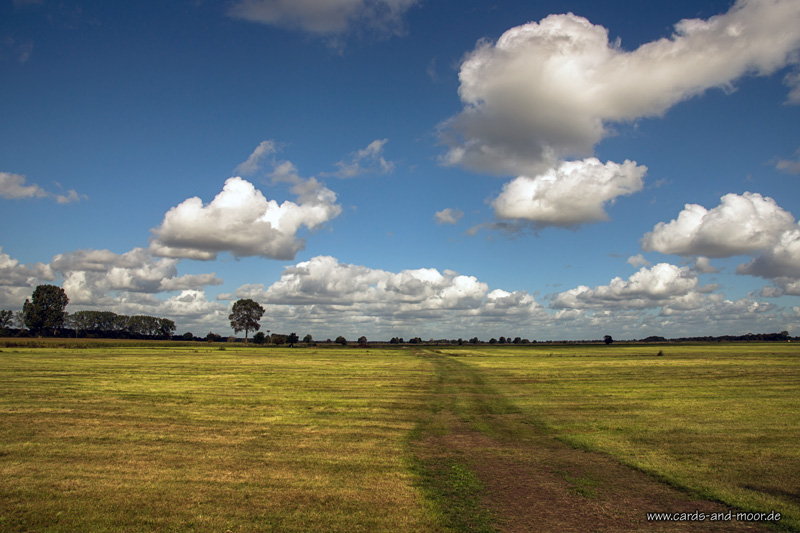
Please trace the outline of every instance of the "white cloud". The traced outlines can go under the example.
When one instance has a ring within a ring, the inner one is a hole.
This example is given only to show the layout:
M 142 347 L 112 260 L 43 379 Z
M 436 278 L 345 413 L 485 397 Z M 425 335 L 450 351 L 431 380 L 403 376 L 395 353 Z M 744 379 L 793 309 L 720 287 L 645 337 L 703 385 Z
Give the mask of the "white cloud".
M 227 321 L 228 312 L 228 306 L 208 301 L 204 292 L 196 290 L 187 289 L 182 291 L 178 295 L 171 297 L 167 300 L 162 308 L 167 316 L 175 316 L 180 317 L 184 323 L 189 319 L 193 319 L 194 322 L 212 323 L 216 320 Z
M 149 293 L 129 292 L 121 292 L 97 302 L 85 305 L 70 303 L 68 310 L 72 312 L 82 309 L 107 310 L 124 315 L 146 315 L 167 318 L 175 321 L 178 334 L 188 330 L 199 336 L 203 336 L 208 331 L 213 330 L 217 332 L 227 331 L 229 323 L 227 319 L 229 312 L 228 306 L 221 303 L 208 301 L 206 294 L 201 290 L 188 289 L 164 299 Z
M 757 193 L 746 192 L 742 195 L 728 194 L 722 197 L 720 205 L 710 210 L 696 204 L 687 204 L 677 218 L 668 223 L 659 223 L 642 238 L 642 248 L 646 251 L 656 251 L 667 254 L 696 255 L 711 257 L 725 257 L 756 252 L 770 248 L 780 239 L 781 234 L 794 226 L 794 219 L 792 215 L 778 206 L 772 198 L 764 197 Z
M 56 278 L 49 265 L 40 263 L 25 265 L 19 263 L 19 261 L 2 252 L 2 248 L 0 245 L 0 309 L 21 309 L 25 299 L 30 297 L 36 285 L 52 281 Z
M 153 229 L 150 249 L 155 255 L 206 260 L 214 259 L 219 252 L 228 251 L 237 257 L 259 256 L 277 259 L 292 259 L 304 246 L 304 240 L 297 237 L 301 225 L 313 230 L 339 215 L 342 208 L 336 203 L 336 194 L 312 178 L 295 184 L 292 190 L 298 197 L 298 203 L 286 201 L 279 205 L 275 200 L 268 200 L 249 182 L 239 177 L 232 177 L 226 181 L 222 191 L 206 206 L 199 197 L 189 198 L 167 212 L 160 227 Z
M 319 256 L 286 269 L 280 278 L 261 297 L 267 303 L 287 303 L 291 304 L 314 303 L 349 305 L 364 303 L 392 304 L 412 304 L 427 308 L 457 308 L 465 298 L 469 306 L 484 296 L 489 288 L 472 277 L 460 276 L 446 270 L 444 274 L 435 269 L 406 270 L 396 273 L 372 269 L 364 266 L 344 264 L 330 256 Z
M 553 296 L 549 311 L 524 291 L 508 291 L 490 287 L 474 277 L 428 268 L 392 272 L 343 263 L 332 257 L 319 256 L 286 268 L 280 279 L 267 287 L 260 284 L 243 285 L 236 290 L 235 298 L 252 298 L 266 307 L 271 331 L 310 333 L 317 339 L 341 335 L 352 338 L 365 334 L 370 338 L 387 340 L 392 337 L 455 338 L 518 336 L 536 339 L 602 338 L 603 334 L 610 333 L 616 338 L 641 338 L 655 334 L 669 336 L 695 335 L 699 332 L 715 335 L 787 329 L 786 321 L 776 306 L 745 298 L 731 302 L 715 292 L 716 286 L 700 286 L 697 272 L 690 268 L 664 264 L 642 269 L 626 280 L 617 277 L 607 285 L 593 288 L 581 287 Z
M 787 98 L 787 102 L 793 104 L 800 104 L 800 69 L 794 68 L 796 69 L 785 76 L 784 80 L 785 84 L 790 87 L 790 92 Z
M 178 275 L 177 269 L 178 259 L 166 258 L 155 258 L 147 249 L 135 248 L 129 252 L 117 254 L 108 250 L 80 250 L 55 256 L 49 265 L 38 265 L 35 270 L 49 275 L 49 280 L 55 279 L 54 272 L 64 280 L 61 284 L 70 300 L 68 310 L 72 312 L 82 309 L 109 310 L 119 314 L 131 315 L 142 314 L 173 319 L 182 328 L 218 328 L 225 323 L 227 305 L 207 300 L 203 288 L 208 285 L 218 285 L 223 282 L 214 273 Z M 38 278 L 29 280 L 26 287 L 15 288 L 13 294 L 0 287 L 0 302 L 12 295 L 16 298 L 18 307 L 30 295 L 34 284 L 42 281 L 41 273 Z M 8 261 L 0 253 L 0 265 Z M 176 293 L 180 293 L 165 297 L 162 293 Z M 6 274 L 1 266 L 0 274 Z M 17 270 L 21 268 L 12 261 Z
M 702 256 L 698 256 L 695 260 L 693 270 L 700 274 L 711 273 L 715 273 L 719 272 L 718 269 L 711 265 L 709 258 Z
M 785 330 L 791 322 L 778 306 L 748 298 L 730 301 L 722 294 L 714 292 L 719 288 L 714 285 L 700 286 L 696 270 L 662 263 L 649 268 L 644 268 L 626 280 L 615 278 L 607 285 L 591 288 L 583 286 L 555 295 L 551 300 L 551 307 L 558 310 L 554 316 L 554 325 L 563 328 L 572 328 L 582 331 L 585 337 L 593 331 L 600 335 L 610 333 L 616 338 L 641 338 L 652 335 L 671 337 L 706 335 L 737 335 L 749 332 Z
M 295 183 L 294 184 L 300 183 L 303 179 L 299 175 L 297 169 L 293 163 L 289 161 L 274 162 L 273 170 L 269 175 L 274 182 Z
M 341 178 L 349 178 L 369 173 L 374 174 L 385 174 L 393 172 L 395 165 L 394 163 L 385 159 L 383 155 L 384 147 L 388 139 L 373 140 L 366 148 L 359 150 L 352 155 L 350 161 L 340 161 L 336 163 L 337 171 L 332 173 L 323 173 L 326 175 L 332 175 Z
M 123 254 L 117 254 L 107 250 L 80 250 L 55 256 L 49 266 L 63 277 L 63 287 L 72 303 L 87 305 L 109 305 L 114 299 L 111 292 L 136 293 L 154 293 L 193 289 L 199 289 L 206 285 L 218 285 L 223 283 L 214 273 L 178 276 L 177 269 L 178 259 L 166 258 L 154 258 L 147 249 L 136 248 Z
M 768 286 L 762 287 L 761 296 L 769 298 L 775 298 L 786 295 L 800 296 L 800 279 L 796 277 L 777 277 L 770 280 L 775 284 L 772 287 Z
M 398 32 L 402 26 L 402 17 L 409 8 L 416 4 L 418 0 L 237 0 L 229 11 L 229 16 L 254 22 L 283 27 L 300 29 L 307 32 L 320 35 L 340 34 L 353 30 L 369 29 L 381 33 Z
M 699 290 L 697 274 L 688 267 L 679 267 L 666 263 L 660 263 L 649 268 L 643 267 L 627 280 L 617 277 L 611 280 L 610 285 L 598 286 L 593 289 L 583 285 L 558 294 L 553 300 L 552 307 L 573 309 L 592 308 L 638 308 L 659 307 L 670 304 L 675 305 L 691 305 L 695 302 L 700 303 L 702 293 L 709 291 L 705 289 Z
M 800 281 L 800 228 L 795 227 L 780 234 L 773 246 L 747 264 L 741 265 L 737 268 L 737 273 L 752 275 L 767 278 L 791 278 Z
M 442 210 L 435 213 L 435 217 L 438 224 L 455 224 L 462 218 L 464 213 L 460 210 L 451 208 L 446 208 Z
M 625 261 L 635 267 L 651 266 L 651 264 L 642 254 L 638 254 L 635 256 L 631 256 Z
M 266 288 L 262 285 L 245 285 L 236 290 L 236 296 L 253 298 L 268 307 L 268 314 L 293 328 L 302 327 L 326 331 L 333 326 L 355 331 L 367 327 L 390 336 L 406 336 L 427 331 L 432 335 L 446 331 L 458 331 L 457 335 L 466 335 L 465 331 L 483 329 L 487 323 L 501 323 L 510 329 L 530 328 L 536 321 L 548 316 L 532 296 L 522 291 L 509 292 L 501 290 L 489 291 L 488 285 L 471 276 L 460 275 L 452 271 L 425 268 L 394 273 L 358 265 L 345 264 L 332 257 L 320 256 L 285 269 L 280 280 Z
M 271 140 L 266 140 L 261 142 L 251 154 L 246 161 L 237 166 L 234 172 L 243 175 L 251 175 L 261 170 L 264 159 L 268 156 L 277 152 L 278 150 L 275 142 Z
M 673 337 L 707 335 L 741 335 L 750 332 L 760 332 L 779 331 L 787 328 L 789 322 L 785 313 L 774 304 L 761 302 L 748 298 L 729 300 L 718 294 L 710 294 L 699 300 L 698 304 L 690 308 L 668 305 L 660 309 L 657 315 L 645 316 L 640 323 L 643 329 L 649 335 L 653 334 Z
M 0 196 L 9 199 L 38 198 L 49 196 L 47 192 L 36 184 L 29 185 L 25 185 L 26 179 L 24 175 L 14 174 L 4 172 L 0 172 Z
M 608 216 L 604 209 L 605 205 L 622 195 L 629 195 L 643 189 L 642 178 L 648 168 L 626 160 L 622 165 L 612 162 L 602 163 L 594 157 L 581 161 L 563 162 L 556 168 L 534 177 L 521 176 L 504 185 L 502 192 L 492 203 L 496 216 L 502 219 L 515 219 L 529 221 L 538 226 L 554 226 L 569 227 L 587 223 L 607 220 Z
M 61 204 L 71 203 L 80 201 L 82 199 L 87 199 L 86 195 L 80 195 L 74 190 L 69 190 L 66 195 L 61 194 L 57 194 L 53 195 L 58 203 Z
M 744 74 L 768 75 L 787 65 L 797 64 L 800 45 L 800 4 L 795 0 L 738 0 L 727 13 L 705 20 L 695 19 L 679 21 L 672 36 L 644 44 L 632 52 L 608 40 L 608 30 L 572 14 L 549 16 L 539 22 L 508 29 L 496 43 L 481 40 L 461 64 L 459 94 L 465 109 L 441 126 L 441 139 L 449 148 L 442 162 L 498 175 L 528 175 L 541 173 L 561 159 L 591 155 L 594 146 L 609 134 L 608 124 L 661 115 L 673 105 L 715 87 L 727 88 Z M 792 94 L 800 93 L 800 77 L 788 77 L 788 82 L 795 85 Z
M 675 254 L 688 255 L 702 254 L 714 257 L 724 257 L 742 254 L 755 255 L 748 263 L 740 264 L 736 270 L 737 274 L 756 276 L 771 280 L 776 287 L 765 287 L 761 292 L 762 296 L 771 298 L 783 295 L 800 295 L 800 229 L 791 214 L 779 207 L 773 199 L 753 193 L 745 193 L 741 196 L 733 194 L 723 195 L 720 205 L 710 210 L 695 204 L 688 204 L 674 221 L 657 224 L 652 232 L 647 233 L 642 240 L 643 249 Z M 707 257 L 699 256 L 695 263 L 694 270 L 700 273 L 716 272 Z
M 772 286 L 764 286 L 760 292 L 759 291 L 759 296 L 763 298 L 776 298 L 780 297 L 784 295 L 784 291 L 779 288 Z
M 49 265 L 38 263 L 30 265 L 23 265 L 17 260 L 2 252 L 2 246 L 0 246 L 0 286 L 15 287 L 32 287 L 39 282 L 44 281 L 50 281 L 54 279 L 53 273 Z
M 800 149 L 795 154 L 795 159 L 779 159 L 776 165 L 776 168 L 784 172 L 791 174 L 800 174 Z M 798 88 L 800 88 L 800 83 L 798 83 Z M 797 98 L 800 99 L 800 94 Z
M 55 198 L 58 204 L 62 204 L 76 202 L 82 199 L 87 199 L 86 195 L 80 195 L 74 190 L 69 190 L 66 195 L 52 193 L 46 191 L 36 184 L 26 185 L 26 177 L 23 175 L 0 172 L 0 197 L 11 199 L 44 198 Z

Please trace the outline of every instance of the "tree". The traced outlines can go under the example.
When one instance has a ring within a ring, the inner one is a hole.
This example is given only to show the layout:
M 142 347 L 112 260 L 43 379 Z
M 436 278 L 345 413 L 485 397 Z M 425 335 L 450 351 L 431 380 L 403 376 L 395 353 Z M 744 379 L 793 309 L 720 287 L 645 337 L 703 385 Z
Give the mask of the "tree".
M 343 346 L 347 344 L 347 343 L 346 339 L 342 336 L 338 336 L 335 341 L 337 343 L 343 345 Z
M 171 339 L 176 329 L 175 322 L 169 319 L 159 318 L 158 321 L 158 333 L 166 339 Z
M 366 336 L 361 336 L 358 340 L 360 346 L 366 346 L 367 344 L 367 340 Z
M 66 318 L 65 309 L 69 300 L 63 288 L 53 285 L 38 285 L 34 291 L 30 301 L 26 299 L 23 308 L 24 323 L 30 329 L 38 334 L 45 329 L 52 329 L 54 334 L 58 328 L 62 327 Z
M 293 332 L 287 337 L 287 341 L 290 345 L 290 347 L 294 347 L 295 346 L 293 345 L 299 342 L 299 338 L 297 334 Z
M 313 342 L 313 338 L 311 334 L 307 334 L 303 339 L 303 342 L 306 344 L 310 344 Z
M 67 316 L 65 321 L 68 326 L 74 329 L 76 339 L 81 330 L 85 331 L 93 329 L 97 329 L 93 327 L 95 323 L 93 316 L 94 311 L 88 311 L 84 310 L 82 311 L 78 311 Z
M 24 330 L 25 329 L 24 312 L 22 311 L 18 311 L 14 314 L 14 318 L 17 325 L 20 330 Z
M 175 328 L 175 324 L 171 320 L 163 319 L 146 315 L 136 315 L 129 317 L 127 324 L 127 331 L 133 335 L 138 336 L 151 337 L 161 335 L 167 335 L 166 329 L 171 328 L 168 334 L 170 335 Z
M 265 343 L 267 338 L 264 332 L 259 331 L 254 335 L 253 340 L 255 343 L 261 345 Z
M 184 341 L 191 341 L 194 339 L 194 335 L 190 332 L 185 332 L 182 337 Z
M 609 345 L 613 343 L 613 338 L 609 335 L 605 335 L 604 338 L 604 343 L 607 345 Z
M 10 310 L 0 310 L 0 332 L 6 335 L 7 330 L 12 324 L 14 320 L 14 312 Z
M 264 308 L 252 299 L 240 299 L 232 306 L 232 312 L 229 316 L 231 326 L 237 333 L 241 331 L 245 331 L 245 345 L 247 342 L 248 334 L 250 330 L 257 331 L 261 328 L 259 322 L 264 313 Z

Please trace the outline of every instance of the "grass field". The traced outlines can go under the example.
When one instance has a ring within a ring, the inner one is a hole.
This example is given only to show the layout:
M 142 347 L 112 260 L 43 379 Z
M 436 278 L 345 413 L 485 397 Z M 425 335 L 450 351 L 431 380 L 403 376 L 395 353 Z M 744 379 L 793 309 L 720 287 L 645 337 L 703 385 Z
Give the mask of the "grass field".
M 572 445 L 603 452 L 674 485 L 738 508 L 757 511 L 779 510 L 784 517 L 780 525 L 800 530 L 800 346 L 793 344 L 716 344 L 712 345 L 620 346 L 543 346 L 534 348 L 442 349 L 442 353 L 464 358 L 459 360 L 478 370 L 487 383 L 527 416 L 557 438 Z
M 198 344 L 174 345 L 151 343 L 54 342 L 36 346 L 0 344 L 0 531 L 234 531 L 279 530 L 377 531 L 490 530 L 503 522 L 486 509 L 486 489 L 466 455 L 434 454 L 419 444 L 452 431 L 452 422 L 469 426 L 482 435 L 506 442 L 542 435 L 578 448 L 599 450 L 671 484 L 740 509 L 782 512 L 781 528 L 800 530 L 800 345 L 783 344 L 747 345 L 456 347 L 408 349 L 270 348 Z M 588 498 L 603 487 L 562 474 L 579 498 Z
M 64 349 L 3 348 L 0 357 L 0 479 L 0 529 L 57 531 L 164 530 L 248 531 L 257 530 L 336 530 L 340 531 L 425 530 L 435 526 L 409 472 L 404 448 L 407 436 L 418 422 L 430 377 L 423 360 L 390 352 L 351 350 L 228 349 L 139 347 Z

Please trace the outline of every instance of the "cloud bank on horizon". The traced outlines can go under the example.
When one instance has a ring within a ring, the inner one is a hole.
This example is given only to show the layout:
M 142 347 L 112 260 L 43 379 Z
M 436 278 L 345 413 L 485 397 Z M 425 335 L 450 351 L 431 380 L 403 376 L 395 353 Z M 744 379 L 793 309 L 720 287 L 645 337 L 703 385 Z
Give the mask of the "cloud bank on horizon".
M 768 176 L 742 190 L 728 177 L 715 177 L 695 191 L 704 179 L 671 174 L 670 167 L 682 155 L 647 138 L 661 127 L 678 128 L 669 111 L 691 100 L 704 109 L 711 88 L 720 100 L 733 99 L 738 86 L 756 78 L 783 84 L 782 97 L 757 95 L 758 105 L 780 106 L 795 117 L 800 101 L 800 3 L 792 0 L 739 0 L 725 12 L 705 18 L 685 18 L 675 23 L 673 33 L 627 50 L 605 27 L 572 13 L 546 15 L 538 21 L 513 26 L 495 40 L 476 35 L 474 48 L 462 54 L 450 95 L 457 114 L 437 121 L 409 110 L 425 96 L 354 94 L 354 84 L 368 84 L 358 39 L 364 31 L 383 36 L 380 53 L 400 54 L 413 47 L 414 31 L 406 17 L 435 8 L 417 0 L 238 0 L 215 18 L 229 24 L 256 23 L 248 31 L 271 36 L 277 26 L 313 38 L 302 42 L 268 41 L 286 54 L 310 54 L 316 37 L 339 48 L 339 57 L 324 49 L 320 62 L 341 61 L 341 77 L 321 83 L 294 72 L 312 58 L 294 58 L 268 79 L 299 76 L 285 104 L 269 102 L 240 88 L 225 105 L 242 100 L 242 117 L 260 105 L 271 109 L 269 118 L 289 130 L 280 108 L 309 108 L 309 127 L 273 140 L 270 123 L 246 128 L 220 116 L 218 126 L 250 130 L 229 143 L 241 158 L 219 162 L 234 175 L 172 182 L 165 169 L 147 184 L 167 192 L 149 211 L 150 226 L 126 227 L 127 252 L 97 227 L 98 239 L 77 231 L 69 233 L 70 249 L 59 240 L 44 241 L 46 230 L 31 218 L 23 231 L 42 242 L 30 263 L 7 218 L 0 250 L 0 308 L 19 309 L 37 283 L 59 283 L 71 298 L 69 310 L 96 309 L 171 317 L 184 330 L 229 330 L 226 318 L 233 300 L 252 297 L 265 306 L 272 331 L 301 331 L 317 337 L 347 336 L 448 338 L 507 335 L 542 339 L 614 337 L 670 336 L 788 330 L 800 335 L 800 226 L 790 210 L 797 209 L 796 151 L 752 156 Z M 68 227 L 67 214 L 83 208 L 89 217 L 112 217 L 89 211 L 96 204 L 134 210 L 95 182 L 72 178 L 76 188 L 63 194 L 50 192 L 27 179 L 46 183 L 47 168 L 34 150 L 0 151 L 0 201 L 17 210 L 42 204 L 40 220 L 52 217 Z M 319 169 L 307 178 L 282 154 L 318 132 L 338 149 L 305 157 L 303 167 Z M 225 90 L 216 86 L 195 96 L 199 110 L 210 108 Z M 442 85 L 427 74 L 437 57 L 426 50 L 427 60 L 417 63 L 420 83 Z M 77 157 L 63 161 L 66 177 L 93 170 Z M 0 61 L 1 69 L 32 68 L 40 51 L 23 61 Z M 716 176 L 715 160 L 697 160 L 697 176 Z M 599 239 L 625 251 L 621 262 L 596 246 Z M 482 176 L 495 176 L 507 180 L 487 195 Z M 331 93 L 344 115 L 324 119 Z M 763 154 L 766 148 L 756 144 L 731 146 L 728 150 Z M 46 8 L 46 4 L 12 6 L 13 15 Z M 771 128 L 754 113 L 746 127 Z M 800 129 L 786 129 L 797 151 Z M 652 120 L 647 133 L 634 133 L 644 120 Z M 408 241 L 400 255 L 395 241 L 405 234 Z M 413 133 L 394 125 L 412 122 L 419 128 Z M 153 150 L 151 141 L 140 141 L 137 150 Z M 205 167 L 182 160 L 201 176 Z M 577 258 L 578 265 L 561 263 L 560 256 Z M 597 155 L 610 150 L 620 163 Z M 422 143 L 433 151 L 415 156 Z M 245 87 L 249 64 L 239 72 Z M 615 276 L 615 268 L 636 271 Z M 369 109 L 359 120 L 359 106 Z M 214 141 L 222 150 L 224 135 Z

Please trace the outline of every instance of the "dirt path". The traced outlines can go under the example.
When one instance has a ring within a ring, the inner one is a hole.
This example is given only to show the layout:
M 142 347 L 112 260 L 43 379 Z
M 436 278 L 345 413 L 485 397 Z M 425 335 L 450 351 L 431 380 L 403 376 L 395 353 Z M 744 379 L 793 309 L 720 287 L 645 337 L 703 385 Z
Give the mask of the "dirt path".
M 501 395 L 487 387 L 475 369 L 451 357 L 421 352 L 435 367 L 438 378 L 429 418 L 423 425 L 421 436 L 413 445 L 414 454 L 432 477 L 445 476 L 456 468 L 477 478 L 476 504 L 459 502 L 465 495 L 454 492 L 444 497 L 444 505 L 452 505 L 451 515 L 473 514 L 462 521 L 455 515 L 450 527 L 463 530 L 498 530 L 512 532 L 554 531 L 768 531 L 766 526 L 732 520 L 710 521 L 713 513 L 727 513 L 730 508 L 718 503 L 694 499 L 686 493 L 620 464 L 610 456 L 572 448 L 557 440 L 522 414 Z M 704 513 L 705 521 L 647 522 L 647 512 Z M 439 480 L 452 486 L 454 480 Z

